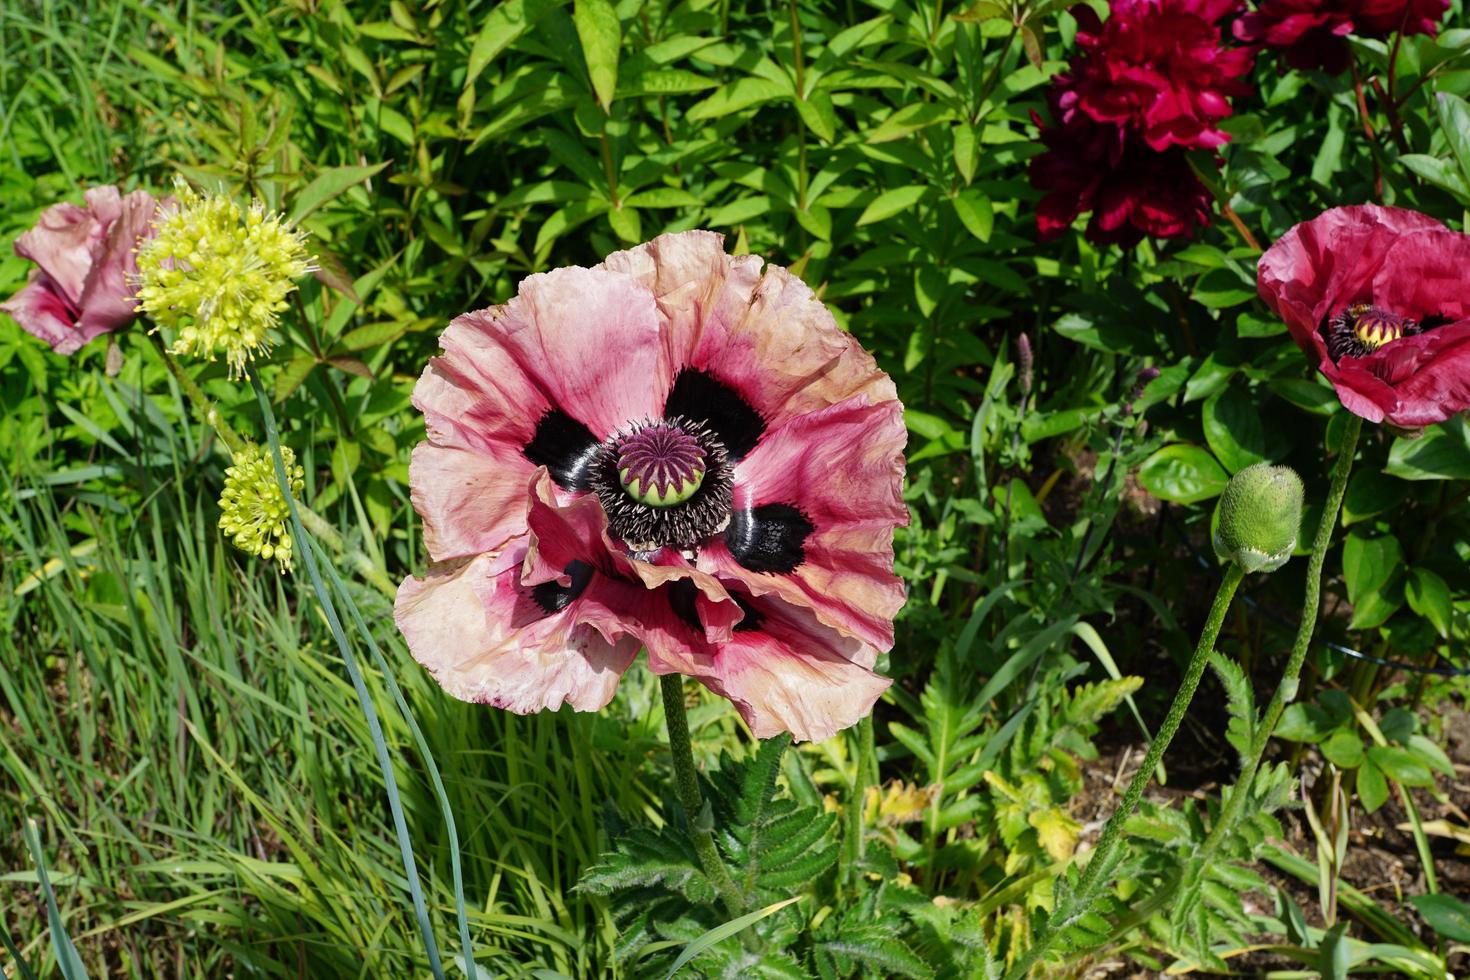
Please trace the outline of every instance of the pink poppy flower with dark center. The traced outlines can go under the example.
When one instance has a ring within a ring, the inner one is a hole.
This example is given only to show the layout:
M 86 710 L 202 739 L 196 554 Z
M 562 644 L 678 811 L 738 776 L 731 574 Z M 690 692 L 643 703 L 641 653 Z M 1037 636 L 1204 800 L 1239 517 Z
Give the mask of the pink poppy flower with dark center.
M 1366 205 L 1333 209 L 1296 226 L 1272 245 L 1259 262 L 1258 284 L 1261 295 L 1285 321 L 1298 345 L 1315 360 L 1347 409 L 1368 420 L 1410 430 L 1441 422 L 1470 406 L 1470 236 L 1454 232 L 1429 217 L 1409 210 Z
M 1210 221 L 1211 194 L 1193 173 L 1182 149 L 1174 148 L 1161 152 L 1150 149 L 1138 136 L 1115 124 L 1099 123 L 1075 109 L 1069 113 L 1058 105 L 1059 93 L 1052 91 L 1052 115 L 1060 124 L 1047 126 L 1035 115 L 1046 150 L 1031 160 L 1030 183 L 1046 192 L 1037 207 L 1037 224 L 1042 242 L 1052 240 L 1067 230 L 1081 213 L 1093 213 L 1085 232 L 1088 241 L 1132 247 L 1145 238 L 1187 238 Z
M 799 739 L 822 739 L 864 716 L 889 682 L 872 671 L 877 652 L 888 649 L 905 590 L 892 571 L 892 529 L 908 520 L 900 494 L 906 429 L 892 383 L 800 280 L 754 256 L 728 256 L 715 233 L 686 231 L 613 255 L 593 269 L 567 268 L 528 277 L 507 305 L 462 316 L 450 325 L 414 393 L 429 433 L 413 454 L 409 480 L 433 566 L 401 587 L 396 616 L 413 652 L 451 694 L 527 713 L 569 703 L 583 711 L 604 706 L 641 644 L 654 671 L 688 673 L 733 702 L 760 738 L 789 730 Z
M 1134 128 L 1152 149 L 1162 151 L 1174 146 L 1214 150 L 1230 139 L 1217 125 L 1232 112 L 1230 97 L 1250 93 L 1250 86 L 1241 80 L 1253 65 L 1253 50 L 1223 45 L 1219 20 L 1240 10 L 1240 0 L 1112 0 L 1109 19 L 1101 22 L 1092 8 L 1080 5 L 1071 10 L 1078 23 L 1077 50 L 1068 73 L 1056 78 L 1063 110 L 1077 109 L 1094 120 Z
M 136 272 L 134 251 L 138 243 L 151 235 L 151 224 L 158 201 L 141 189 L 122 197 L 116 187 L 104 186 L 86 191 L 84 207 L 64 202 L 45 210 L 35 227 L 19 236 L 14 243 L 15 253 L 36 263 L 38 268 L 24 287 L 0 306 L 26 331 L 51 345 L 58 354 L 71 354 L 95 337 L 127 325 L 136 317 L 131 278 Z

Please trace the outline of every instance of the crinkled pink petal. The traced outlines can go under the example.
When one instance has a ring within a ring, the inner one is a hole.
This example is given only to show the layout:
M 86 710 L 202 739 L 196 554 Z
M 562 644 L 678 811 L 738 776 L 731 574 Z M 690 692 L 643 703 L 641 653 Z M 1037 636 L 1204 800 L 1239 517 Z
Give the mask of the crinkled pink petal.
M 108 187 L 90 190 L 87 197 L 95 212 L 99 210 L 93 199 L 98 190 L 112 192 L 106 198 L 109 214 L 115 205 L 117 214 L 109 224 L 105 240 L 96 251 L 80 295 L 81 316 L 78 321 L 78 329 L 84 336 L 83 343 L 98 335 L 126 325 L 137 317 L 132 277 L 136 275 L 136 248 L 154 234 L 152 223 L 158 203 L 149 193 L 137 189 L 116 202 L 117 189 Z
M 666 321 L 667 363 L 674 373 L 685 367 L 705 371 L 736 392 L 773 428 L 795 415 L 822 408 L 861 393 L 876 401 L 895 398 L 893 383 L 864 349 L 837 324 L 830 311 L 801 280 L 780 267 L 767 265 L 759 278 L 760 260 L 753 256 L 730 256 L 723 252 L 722 236 L 707 232 L 686 232 L 662 236 L 639 247 L 607 257 L 605 267 L 626 271 L 652 290 Z
M 15 253 L 34 262 L 53 280 L 60 291 L 72 302 L 79 302 L 88 273 L 92 266 L 94 249 L 105 239 L 109 225 L 121 213 L 121 198 L 116 188 L 108 186 L 90 189 L 85 196 L 87 208 L 64 202 L 48 208 L 34 227 L 19 236 L 14 243 Z
M 756 737 L 767 738 L 789 731 L 797 741 L 822 741 L 865 717 L 891 681 L 872 672 L 876 651 L 860 641 L 839 635 L 818 621 L 808 610 L 772 598 L 748 600 L 758 625 L 737 630 L 727 643 L 708 644 L 690 628 L 673 620 L 646 637 L 651 667 L 656 673 L 677 672 L 693 676 L 712 691 L 731 700 Z
M 747 511 L 768 504 L 794 505 L 814 527 L 802 543 L 804 559 L 791 573 L 749 571 L 740 564 L 723 537 L 701 549 L 699 566 L 721 578 L 737 580 L 756 595 L 773 594 L 793 604 L 810 608 L 824 624 L 886 651 L 893 644 L 893 619 L 905 600 L 904 584 L 893 573 L 893 527 L 908 524 L 908 510 L 901 497 L 906 434 L 901 405 L 894 400 L 871 405 L 862 395 L 825 409 L 796 418 L 770 433 L 736 469 L 734 508 Z
M 559 612 L 547 614 L 518 581 L 527 545 L 523 542 L 506 553 L 482 555 L 464 564 L 433 566 L 425 578 L 408 577 L 400 587 L 395 605 L 395 620 L 416 660 L 428 669 L 448 694 L 463 700 L 489 704 L 522 714 L 558 709 L 564 702 L 581 711 L 599 710 L 611 700 L 618 681 L 636 655 L 640 643 L 629 635 L 610 643 L 594 626 L 578 621 L 579 605 L 605 607 L 594 581 L 578 599 Z
M 413 449 L 410 465 L 411 500 L 423 523 L 425 544 L 431 560 L 438 562 L 472 556 L 496 549 L 525 532 L 529 499 L 526 490 L 527 475 L 536 469 L 517 448 L 504 442 L 486 441 L 478 451 L 439 445 L 424 440 Z
M 0 304 L 0 309 L 11 316 L 24 330 L 48 344 L 58 353 L 69 354 L 81 346 L 82 340 L 75 330 L 76 311 L 52 279 L 44 271 L 37 271 L 26 285 L 8 300 Z

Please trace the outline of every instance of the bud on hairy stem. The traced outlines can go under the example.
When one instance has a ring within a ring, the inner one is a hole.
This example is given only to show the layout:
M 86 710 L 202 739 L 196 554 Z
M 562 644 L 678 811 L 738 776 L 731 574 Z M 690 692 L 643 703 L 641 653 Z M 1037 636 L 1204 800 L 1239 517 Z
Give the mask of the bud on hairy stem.
M 1022 332 L 1017 338 L 1017 357 L 1019 368 L 1019 384 L 1023 396 L 1029 396 L 1033 386 L 1034 353 L 1028 333 Z
M 1220 499 L 1217 526 L 1213 536 L 1213 545 L 1220 558 L 1234 562 L 1245 572 L 1271 572 L 1281 567 L 1290 557 L 1296 546 L 1300 528 L 1303 500 L 1303 486 L 1300 478 L 1291 468 L 1260 463 L 1244 468 L 1232 477 Z

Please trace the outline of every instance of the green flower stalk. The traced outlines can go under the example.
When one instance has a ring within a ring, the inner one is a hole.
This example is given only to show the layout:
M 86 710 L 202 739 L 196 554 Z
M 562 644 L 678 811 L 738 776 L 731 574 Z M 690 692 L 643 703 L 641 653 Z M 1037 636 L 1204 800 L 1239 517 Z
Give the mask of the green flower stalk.
M 254 444 L 246 444 L 234 453 L 234 464 L 227 468 L 225 485 L 219 503 L 222 511 L 219 526 L 238 549 L 270 561 L 274 560 L 282 572 L 292 569 L 293 541 L 286 524 L 290 516 L 289 504 L 282 493 L 270 454 Z M 284 445 L 281 450 L 292 496 L 299 495 L 304 487 L 304 469 L 295 462 L 294 452 Z
M 297 280 L 312 269 L 302 233 L 290 227 L 280 215 L 271 213 L 257 200 L 245 210 L 225 194 L 199 194 L 180 178 L 176 183 L 176 205 L 164 207 L 156 223 L 156 235 L 140 248 L 137 258 L 139 311 L 147 313 L 157 324 L 177 331 L 169 353 L 213 359 L 223 353 L 233 377 L 243 375 L 245 365 L 269 347 L 268 330 L 274 327 Z
M 1197 689 L 1236 590 L 1244 576 L 1251 571 L 1272 571 L 1284 564 L 1294 548 L 1302 514 L 1302 482 L 1290 468 L 1259 465 L 1243 469 L 1232 478 L 1220 501 L 1219 528 L 1215 535 L 1215 546 L 1229 562 L 1198 642 L 1165 719 L 1119 804 L 1107 823 L 1075 888 L 1064 892 L 1033 943 L 1006 975 L 1009 980 L 1021 980 L 1065 930 L 1087 915 L 1116 864 L 1115 852 L 1122 841 L 1124 823 L 1132 816 L 1153 773 L 1179 727 Z

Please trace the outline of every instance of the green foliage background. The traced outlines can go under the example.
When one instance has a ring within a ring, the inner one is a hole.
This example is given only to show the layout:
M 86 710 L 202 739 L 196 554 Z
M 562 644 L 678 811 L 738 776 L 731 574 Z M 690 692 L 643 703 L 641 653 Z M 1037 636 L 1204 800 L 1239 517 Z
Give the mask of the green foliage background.
M 43 208 L 97 182 L 165 189 L 173 174 L 267 200 L 310 232 L 323 274 L 304 286 L 264 377 L 308 479 L 305 500 L 343 529 L 349 549 L 396 579 L 425 563 L 407 488 L 407 452 L 423 434 L 410 389 L 450 317 L 505 300 L 526 274 L 599 257 L 662 232 L 707 226 L 805 277 L 895 378 L 908 412 L 912 523 L 897 544 L 911 596 L 887 670 L 898 680 L 875 725 L 887 804 L 872 800 L 867 865 L 846 852 L 836 878 L 770 925 L 798 932 L 862 893 L 861 915 L 892 910 L 905 946 L 888 959 L 813 951 L 834 975 L 966 975 L 1023 945 L 1082 829 L 1070 806 L 1107 718 L 1130 739 L 1159 714 L 1215 573 L 1202 558 L 1211 504 L 1231 472 L 1262 459 L 1293 463 L 1318 501 L 1341 409 L 1254 295 L 1254 248 L 1224 219 L 1194 244 L 1099 250 L 1076 235 L 1038 246 L 1026 170 L 1047 78 L 1063 69 L 1073 21 L 1057 5 L 695 2 L 182 4 L 92 0 L 0 5 L 0 241 L 26 230 Z M 68 929 L 95 975 L 420 975 L 425 964 L 365 727 L 324 623 L 290 581 L 232 554 L 214 531 L 224 460 L 139 332 L 119 336 L 120 372 L 108 376 L 104 342 L 64 360 L 0 321 L 0 576 L 7 629 L 0 638 L 0 835 L 7 927 L 38 969 L 54 967 L 21 824 L 37 822 Z M 619 918 L 599 890 L 572 887 L 610 845 L 608 814 L 654 826 L 669 818 L 662 720 L 652 679 L 636 669 L 607 713 L 519 718 L 446 699 L 397 642 L 387 601 L 364 585 L 359 596 L 428 739 L 458 818 L 477 959 L 505 975 L 642 975 L 637 961 L 617 960 Z M 1256 69 L 1260 95 L 1239 99 L 1214 182 L 1243 225 L 1263 243 L 1325 207 L 1380 197 L 1460 224 L 1469 202 L 1469 32 L 1452 28 L 1435 41 L 1353 42 L 1365 75 L 1396 73 L 1394 138 L 1366 139 L 1350 79 Z M 1458 419 L 1416 440 L 1373 434 L 1348 493 L 1346 542 L 1331 586 L 1349 605 L 1331 635 L 1384 656 L 1465 665 L 1470 427 Z M 388 730 L 441 945 L 454 950 L 454 903 L 440 813 L 405 727 Z M 856 755 L 846 738 L 786 755 L 781 784 L 804 808 L 849 807 Z M 1157 849 L 1136 855 L 1138 882 L 1162 883 L 1186 856 L 1201 819 L 1193 804 L 1149 812 Z M 1281 652 L 1274 623 L 1240 619 L 1222 646 L 1267 686 Z M 727 704 L 706 698 L 690 717 L 705 762 L 747 746 Z M 259 432 L 253 398 L 216 364 L 198 376 L 237 427 Z M 1104 937 L 1148 965 L 1186 954 L 1166 929 Z M 1258 929 L 1231 897 L 1239 876 L 1209 894 L 1210 921 Z M 1291 606 L 1301 573 L 1293 567 L 1254 587 L 1260 606 Z M 1322 683 L 1359 683 L 1340 654 L 1325 648 L 1314 662 Z M 1033 378 L 1019 377 L 1014 341 L 1025 330 L 1037 351 Z M 0 255 L 0 294 L 23 283 L 28 264 Z M 1233 856 L 1258 860 L 1265 824 Z M 1453 684 L 1430 688 L 1427 703 L 1464 697 Z M 1148 365 L 1162 374 L 1131 397 L 1137 371 Z M 1404 700 L 1405 685 L 1369 683 L 1375 694 Z M 1304 743 L 1327 740 L 1322 726 L 1292 729 Z M 1389 919 L 1378 938 L 1413 944 Z

